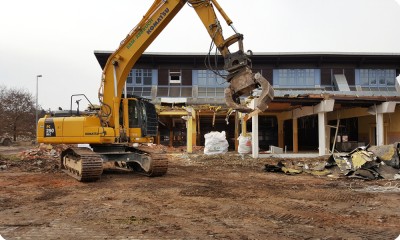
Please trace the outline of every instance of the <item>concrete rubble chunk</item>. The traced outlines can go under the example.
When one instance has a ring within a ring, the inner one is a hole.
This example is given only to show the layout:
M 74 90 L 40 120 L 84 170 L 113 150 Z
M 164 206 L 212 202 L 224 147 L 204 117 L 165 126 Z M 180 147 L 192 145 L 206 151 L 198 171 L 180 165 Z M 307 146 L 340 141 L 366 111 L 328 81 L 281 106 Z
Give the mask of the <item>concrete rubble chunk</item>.
M 385 145 L 377 147 L 378 146 L 371 146 L 368 150 L 378 157 L 381 161 L 384 161 L 386 165 L 396 168 L 400 168 L 399 158 L 400 144 L 400 143 L 395 143 L 391 145 Z
M 318 176 L 326 176 L 334 178 L 340 177 L 340 175 L 349 177 L 350 178 L 357 178 L 367 180 L 383 179 L 392 180 L 400 179 L 399 164 L 398 165 L 399 158 L 400 146 L 399 142 L 391 145 L 369 147 L 358 147 L 346 155 L 340 154 L 332 154 L 326 162 L 309 162 L 305 163 L 288 161 L 281 161 L 276 165 L 265 164 L 264 171 L 269 172 L 283 172 L 287 174 L 298 174 L 303 172 Z
M 396 180 L 395 177 L 397 175 L 399 175 L 399 170 L 396 169 L 392 167 L 385 165 L 380 165 L 380 167 L 376 169 L 380 176 L 381 176 L 385 179 L 392 180 Z

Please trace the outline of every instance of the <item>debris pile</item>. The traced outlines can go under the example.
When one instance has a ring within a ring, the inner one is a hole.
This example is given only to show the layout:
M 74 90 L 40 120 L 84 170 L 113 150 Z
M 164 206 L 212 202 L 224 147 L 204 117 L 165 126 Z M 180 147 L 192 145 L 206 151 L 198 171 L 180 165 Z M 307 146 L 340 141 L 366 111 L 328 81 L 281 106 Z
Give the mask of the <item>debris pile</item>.
M 40 144 L 37 148 L 34 148 L 20 152 L 17 156 L 20 159 L 8 159 L 4 161 L 4 165 L 8 168 L 16 167 L 24 171 L 37 172 L 48 172 L 55 171 L 59 169 L 59 158 L 62 151 L 70 146 L 65 144 L 55 145 Z
M 358 147 L 347 155 L 341 156 L 332 155 L 328 162 L 331 166 L 336 164 L 344 175 L 353 178 L 358 178 L 370 180 L 379 179 L 384 179 L 393 180 L 400 179 L 399 169 L 400 167 L 399 161 L 400 143 L 394 143 L 396 144 L 389 145 L 366 147 Z
M 325 162 L 304 163 L 300 162 L 295 163 L 290 161 L 281 161 L 275 165 L 266 164 L 264 170 L 268 172 L 282 172 L 288 174 L 298 174 L 303 172 L 321 176 L 337 177 L 344 176 L 351 178 L 357 178 L 369 180 L 380 179 L 395 180 L 400 179 L 399 163 L 400 149 L 400 143 L 396 143 L 391 145 L 364 147 L 358 147 L 348 154 L 344 155 L 336 154 L 331 155 L 329 159 Z
M 147 143 L 149 144 L 141 144 L 138 146 L 134 148 L 136 148 L 143 151 L 155 152 L 164 153 L 166 152 L 166 148 L 165 146 L 151 143 Z

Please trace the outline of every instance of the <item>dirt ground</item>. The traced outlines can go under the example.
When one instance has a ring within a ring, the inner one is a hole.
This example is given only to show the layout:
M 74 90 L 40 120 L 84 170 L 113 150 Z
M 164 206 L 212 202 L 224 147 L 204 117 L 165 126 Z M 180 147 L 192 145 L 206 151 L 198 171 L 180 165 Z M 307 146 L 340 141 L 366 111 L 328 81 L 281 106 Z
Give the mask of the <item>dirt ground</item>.
M 19 160 L 13 155 L 22 149 L 7 149 L 0 147 L 0 165 L 7 165 L 0 172 L 0 235 L 7 240 L 12 239 L 281 239 L 396 239 L 400 234 L 400 192 L 387 190 L 399 185 L 400 181 L 389 181 L 385 180 L 367 181 L 354 179 L 321 177 L 306 174 L 288 175 L 277 173 L 266 173 L 262 169 L 265 163 L 274 163 L 277 159 L 243 159 L 232 153 L 222 156 L 205 156 L 201 154 L 170 153 L 170 166 L 167 174 L 163 177 L 149 178 L 133 173 L 114 170 L 106 170 L 99 182 L 81 183 L 73 179 L 58 169 L 57 161 Z

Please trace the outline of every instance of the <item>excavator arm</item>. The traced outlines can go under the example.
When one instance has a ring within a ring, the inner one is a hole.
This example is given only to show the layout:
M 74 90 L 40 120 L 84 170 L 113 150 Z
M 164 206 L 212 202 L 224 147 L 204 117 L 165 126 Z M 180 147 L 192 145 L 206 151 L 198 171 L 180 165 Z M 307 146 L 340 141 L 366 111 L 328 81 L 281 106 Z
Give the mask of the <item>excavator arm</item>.
M 225 91 L 225 96 L 227 105 L 232 108 L 244 112 L 248 112 L 252 110 L 240 104 L 239 97 L 243 95 L 249 95 L 254 88 L 262 87 L 262 91 L 256 111 L 263 111 L 267 109 L 267 105 L 273 98 L 273 90 L 267 80 L 258 73 L 252 73 L 250 60 L 243 50 L 243 35 L 236 32 L 231 21 L 216 0 L 155 0 L 152 5 L 139 23 L 127 36 L 121 43 L 119 47 L 109 58 L 103 71 L 100 90 L 99 88 L 99 99 L 101 103 L 100 115 L 103 126 L 110 126 L 119 129 L 119 108 L 121 101 L 121 95 L 128 75 L 134 65 L 145 50 L 183 7 L 187 3 L 195 10 L 208 32 L 212 40 L 224 59 L 224 68 L 228 73 L 227 80 L 230 84 Z M 234 35 L 225 39 L 223 35 L 222 28 L 215 12 L 215 8 L 221 13 L 227 24 L 233 28 L 235 32 Z M 238 43 L 239 47 L 238 51 L 233 53 L 229 52 L 229 48 L 233 43 Z M 118 137 L 118 131 L 116 133 Z
M 265 111 L 268 107 L 268 103 L 272 101 L 274 96 L 273 89 L 267 80 L 258 73 L 252 73 L 251 65 L 251 61 L 245 53 L 243 47 L 243 35 L 237 32 L 233 25 L 232 21 L 225 12 L 216 0 L 189 0 L 188 2 L 195 10 L 208 32 L 212 40 L 215 44 L 224 59 L 224 68 L 228 73 L 226 80 L 230 83 L 229 87 L 225 89 L 225 100 L 228 107 L 243 112 L 248 112 L 253 111 L 253 113 Z M 259 97 L 258 104 L 254 110 L 240 104 L 240 100 L 239 97 L 243 95 L 251 95 L 252 91 L 261 86 L 262 91 Z M 226 24 L 232 28 L 235 34 L 225 39 L 223 35 L 222 28 L 215 12 L 216 8 L 227 23 Z M 236 43 L 238 44 L 238 51 L 231 53 L 229 47 Z

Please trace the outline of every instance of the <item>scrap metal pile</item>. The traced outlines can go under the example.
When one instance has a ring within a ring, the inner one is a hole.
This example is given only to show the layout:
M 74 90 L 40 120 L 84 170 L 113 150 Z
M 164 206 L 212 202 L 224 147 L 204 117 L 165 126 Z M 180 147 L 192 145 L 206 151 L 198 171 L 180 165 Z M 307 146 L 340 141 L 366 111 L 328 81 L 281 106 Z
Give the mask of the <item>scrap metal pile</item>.
M 346 155 L 340 154 L 334 154 L 325 162 L 301 163 L 302 162 L 294 163 L 291 161 L 281 161 L 276 165 L 266 164 L 264 170 L 268 172 L 283 172 L 287 174 L 309 173 L 315 175 L 326 175 L 332 177 L 336 177 L 345 176 L 351 178 L 357 178 L 369 180 L 380 179 L 395 180 L 400 179 L 400 165 L 399 161 L 400 151 L 400 143 L 395 143 L 390 145 L 363 147 L 358 147 Z

